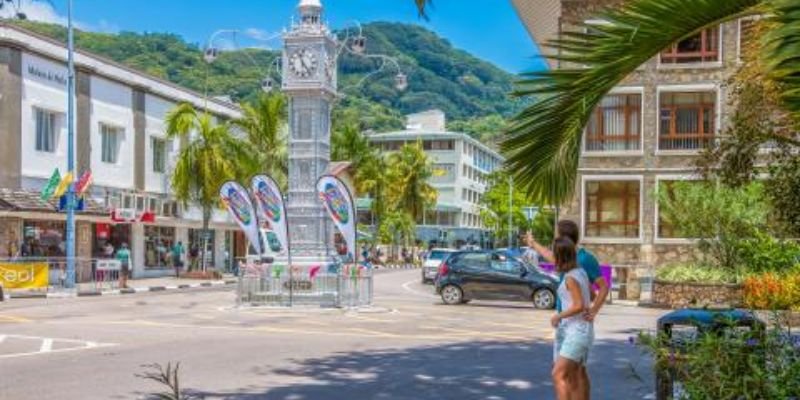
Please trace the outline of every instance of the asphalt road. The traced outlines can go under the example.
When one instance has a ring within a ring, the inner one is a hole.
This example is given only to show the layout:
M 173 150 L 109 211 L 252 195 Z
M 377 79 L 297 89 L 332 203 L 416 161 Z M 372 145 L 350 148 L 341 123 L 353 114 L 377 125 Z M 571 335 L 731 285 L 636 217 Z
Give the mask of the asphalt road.
M 135 376 L 146 364 L 180 362 L 181 388 L 200 399 L 283 399 L 287 400 L 336 399 L 553 399 L 550 372 L 552 357 L 552 331 L 548 323 L 551 312 L 534 310 L 530 304 L 477 302 L 461 306 L 443 306 L 428 285 L 419 284 L 419 271 L 398 271 L 375 275 L 376 309 L 360 312 L 312 309 L 289 310 L 267 309 L 235 310 L 232 287 L 93 298 L 12 300 L 0 304 L 0 399 L 146 399 L 161 386 Z M 660 311 L 609 305 L 598 319 L 596 340 L 589 367 L 593 380 L 593 399 L 652 399 L 653 380 L 649 361 L 627 338 L 640 329 L 652 329 Z

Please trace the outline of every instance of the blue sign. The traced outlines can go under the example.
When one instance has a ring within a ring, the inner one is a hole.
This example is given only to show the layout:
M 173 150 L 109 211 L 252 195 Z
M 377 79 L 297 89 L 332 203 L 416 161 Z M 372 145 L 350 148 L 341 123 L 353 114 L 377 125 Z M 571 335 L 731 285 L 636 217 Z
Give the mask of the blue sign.
M 75 197 L 74 210 L 77 211 L 84 211 L 85 206 L 85 202 L 83 198 L 79 198 Z M 67 205 L 67 195 L 62 195 L 59 199 L 59 205 L 58 209 L 61 213 L 61 211 L 66 211 Z

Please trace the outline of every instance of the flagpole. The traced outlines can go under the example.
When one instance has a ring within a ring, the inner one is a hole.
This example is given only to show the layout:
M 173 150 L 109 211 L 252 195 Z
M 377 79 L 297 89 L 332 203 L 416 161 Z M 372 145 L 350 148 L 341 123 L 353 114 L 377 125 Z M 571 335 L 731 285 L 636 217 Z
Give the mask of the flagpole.
M 74 62 L 74 37 L 72 16 L 73 6 L 73 0 L 68 0 L 67 4 L 68 10 L 68 136 L 67 140 L 68 146 L 68 174 L 74 174 L 75 164 L 75 156 L 74 139 L 75 135 L 74 122 L 75 73 Z M 74 182 L 70 182 L 66 197 L 66 211 L 67 215 L 66 222 L 66 284 L 68 288 L 74 288 L 76 283 L 75 268 L 75 206 L 74 202 L 75 187 Z

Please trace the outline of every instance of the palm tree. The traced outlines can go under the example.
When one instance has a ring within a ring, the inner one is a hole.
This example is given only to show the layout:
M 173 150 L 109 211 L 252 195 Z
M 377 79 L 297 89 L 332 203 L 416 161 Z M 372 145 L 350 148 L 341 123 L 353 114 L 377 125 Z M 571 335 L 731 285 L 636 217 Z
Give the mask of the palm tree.
M 514 118 L 502 147 L 507 156 L 507 166 L 515 175 L 515 182 L 529 191 L 537 201 L 547 204 L 561 204 L 570 199 L 575 188 L 582 132 L 592 112 L 605 95 L 638 67 L 672 44 L 710 27 L 748 15 L 764 15 L 768 30 L 759 45 L 757 61 L 763 63 L 766 78 L 778 85 L 783 108 L 796 120 L 800 120 L 800 59 L 797 44 L 800 40 L 800 4 L 795 0 L 630 0 L 615 8 L 607 9 L 593 19 L 602 19 L 605 23 L 579 26 L 548 45 L 558 53 L 553 58 L 565 68 L 528 73 L 514 94 L 521 96 L 536 96 L 538 100 Z
M 422 148 L 420 141 L 414 144 L 406 144 L 399 151 L 389 155 L 387 166 L 387 199 L 393 210 L 401 210 L 409 214 L 415 222 L 423 217 L 425 210 L 435 205 L 438 195 L 437 190 L 429 184 L 429 179 L 433 177 L 435 172 L 432 163 Z
M 283 187 L 287 183 L 288 167 L 287 135 L 286 126 L 286 105 L 284 97 L 280 95 L 261 94 L 255 102 L 242 105 L 242 118 L 233 121 L 234 125 L 244 132 L 251 158 L 254 164 L 246 166 L 251 175 L 265 173 L 271 176 Z
M 356 171 L 365 159 L 375 155 L 376 151 L 370 144 L 368 140 L 356 124 L 349 123 L 336 130 L 331 137 L 331 160 L 336 161 L 350 161 Z
M 176 199 L 186 204 L 191 202 L 201 205 L 203 218 L 203 231 L 207 233 L 213 209 L 219 204 L 219 189 L 225 181 L 243 178 L 247 172 L 241 167 L 253 163 L 248 157 L 245 143 L 233 136 L 227 123 L 215 123 L 212 116 L 204 112 L 198 112 L 190 103 L 181 103 L 168 113 L 166 117 L 167 126 L 166 131 L 167 138 L 185 141 L 178 155 L 177 162 L 171 177 L 171 185 Z M 205 260 L 206 246 L 203 246 L 203 260 Z

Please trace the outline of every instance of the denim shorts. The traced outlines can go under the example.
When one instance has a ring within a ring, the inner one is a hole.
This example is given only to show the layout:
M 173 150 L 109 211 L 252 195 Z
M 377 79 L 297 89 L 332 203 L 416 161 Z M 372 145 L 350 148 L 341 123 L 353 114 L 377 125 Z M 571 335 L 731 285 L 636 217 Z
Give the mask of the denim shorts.
M 588 361 L 589 352 L 594 339 L 593 325 L 587 323 L 585 324 L 580 324 L 562 325 L 557 328 L 554 344 L 554 363 L 559 356 L 576 362 L 582 365 L 586 365 Z

